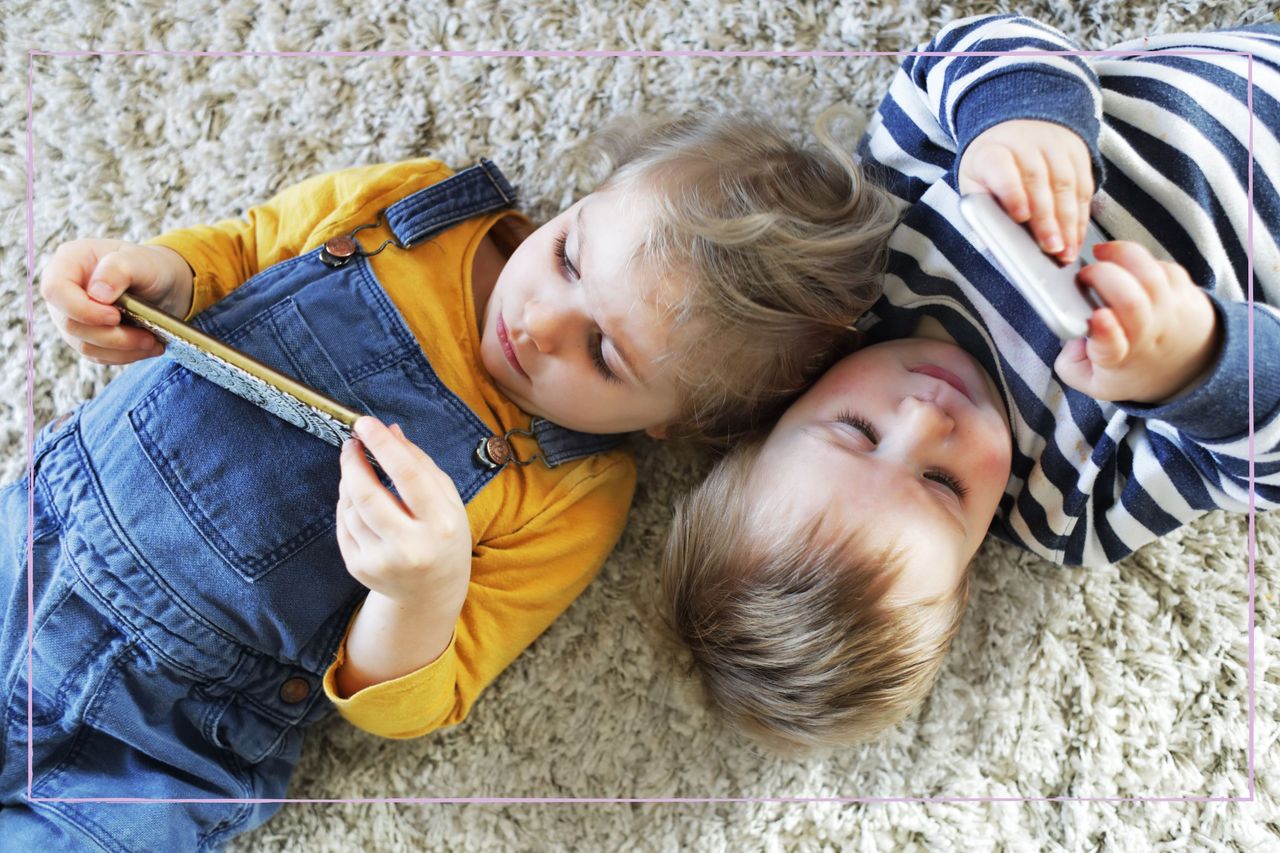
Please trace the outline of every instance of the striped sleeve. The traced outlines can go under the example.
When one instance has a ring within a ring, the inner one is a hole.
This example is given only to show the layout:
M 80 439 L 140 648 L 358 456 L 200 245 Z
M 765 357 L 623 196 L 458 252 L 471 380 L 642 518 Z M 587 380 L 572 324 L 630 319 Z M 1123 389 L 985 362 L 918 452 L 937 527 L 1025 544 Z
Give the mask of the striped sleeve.
M 1096 186 L 1102 183 L 1102 162 L 1097 146 L 1102 102 L 1097 77 L 1082 58 L 1061 53 L 1079 49 L 1059 31 L 1027 18 L 1005 15 L 966 18 L 948 25 L 933 40 L 905 58 L 862 141 L 858 150 L 864 164 L 881 176 L 882 183 L 903 200 L 913 204 L 930 185 L 952 171 L 970 142 L 984 131 L 1010 119 L 1038 119 L 1062 124 L 1077 133 L 1088 145 L 1094 166 Z

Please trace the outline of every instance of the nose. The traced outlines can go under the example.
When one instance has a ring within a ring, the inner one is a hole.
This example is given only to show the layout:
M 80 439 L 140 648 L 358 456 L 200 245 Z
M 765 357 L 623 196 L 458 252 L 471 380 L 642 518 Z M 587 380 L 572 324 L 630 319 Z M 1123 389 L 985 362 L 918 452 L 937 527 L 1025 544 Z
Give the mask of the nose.
M 538 351 L 545 354 L 553 352 L 571 339 L 573 334 L 581 330 L 585 314 L 579 305 L 567 298 L 554 301 L 543 298 L 531 300 L 525 303 L 522 317 L 525 332 Z
M 910 447 L 918 447 L 946 439 L 955 430 L 955 420 L 934 401 L 907 395 L 900 404 L 898 414 L 898 423 L 893 431 L 903 444 Z

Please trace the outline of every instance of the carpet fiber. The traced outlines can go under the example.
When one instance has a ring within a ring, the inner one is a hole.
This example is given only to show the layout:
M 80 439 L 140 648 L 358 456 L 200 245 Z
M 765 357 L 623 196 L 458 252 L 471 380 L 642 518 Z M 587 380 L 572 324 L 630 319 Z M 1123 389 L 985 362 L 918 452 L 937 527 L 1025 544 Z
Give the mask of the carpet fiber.
M 801 759 L 773 757 L 726 734 L 708 717 L 655 628 L 656 562 L 673 498 L 696 481 L 707 462 L 688 448 L 650 444 L 640 452 L 641 481 L 630 525 L 596 583 L 485 695 L 462 727 L 410 742 L 379 741 L 334 718 L 312 731 L 290 794 L 299 798 L 458 797 L 668 798 L 709 797 L 1256 797 L 1250 802 L 1084 802 L 287 805 L 269 824 L 237 841 L 235 850 L 604 849 L 706 850 L 771 849 L 1277 849 L 1277 748 L 1280 519 L 1259 518 L 1252 672 L 1256 717 L 1251 720 L 1247 518 L 1214 514 L 1110 569 L 1059 569 L 994 542 L 979 554 L 972 607 L 935 691 L 919 715 L 865 747 Z M 486 58 L 120 55 L 37 56 L 26 51 L 355 51 L 423 49 L 905 49 L 958 16 L 1012 8 L 991 2 L 792 2 L 761 6 L 699 2 L 354 3 L 136 0 L 128 4 L 1 0 L 0 157 L 0 269 L 5 321 L 0 329 L 0 480 L 21 475 L 27 450 L 27 83 L 34 78 L 34 238 L 37 263 L 60 241 L 81 235 L 141 239 L 167 228 L 237 215 L 249 204 L 319 171 L 431 153 L 457 165 L 491 156 L 521 188 L 532 215 L 545 219 L 591 187 L 591 164 L 572 144 L 610 115 L 632 110 L 685 110 L 722 101 L 762 106 L 802 135 L 831 102 L 870 112 L 896 66 L 892 58 Z M 1038 0 L 1015 7 L 1061 28 L 1093 50 L 1142 34 L 1266 21 L 1276 13 L 1269 1 L 1077 2 Z M 57 337 L 38 302 L 34 314 L 34 415 L 37 426 L 101 389 L 113 372 L 79 360 Z

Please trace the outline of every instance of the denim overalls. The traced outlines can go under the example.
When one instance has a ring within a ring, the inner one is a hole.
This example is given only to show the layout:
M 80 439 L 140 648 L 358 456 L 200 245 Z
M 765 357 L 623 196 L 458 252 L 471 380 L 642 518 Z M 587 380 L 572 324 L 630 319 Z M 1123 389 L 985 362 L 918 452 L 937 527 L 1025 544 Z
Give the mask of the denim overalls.
M 99 396 L 40 431 L 36 439 L 32 514 L 28 517 L 26 480 L 0 491 L 2 567 L 5 740 L 0 762 L 0 843 L 7 849 L 195 850 L 219 847 L 228 837 L 266 821 L 279 805 L 243 803 L 141 804 L 55 802 L 27 804 L 27 517 L 34 537 L 34 631 L 31 696 L 34 798 L 282 798 L 299 755 L 303 727 L 330 713 L 320 683 L 364 590 L 347 575 L 337 547 L 334 520 L 339 476 L 338 449 L 232 395 L 165 357 L 141 362 L 122 372 Z M 198 316 L 194 325 L 358 410 L 397 424 L 453 478 L 464 503 L 501 472 L 477 458 L 476 448 L 492 431 L 441 382 L 362 255 L 335 269 L 322 261 L 319 249 L 270 267 Z M 385 215 L 401 245 L 418 243 L 463 220 L 511 205 L 515 191 L 488 161 L 400 200 Z M 613 447 L 617 437 L 583 435 L 537 421 L 540 446 L 553 465 Z

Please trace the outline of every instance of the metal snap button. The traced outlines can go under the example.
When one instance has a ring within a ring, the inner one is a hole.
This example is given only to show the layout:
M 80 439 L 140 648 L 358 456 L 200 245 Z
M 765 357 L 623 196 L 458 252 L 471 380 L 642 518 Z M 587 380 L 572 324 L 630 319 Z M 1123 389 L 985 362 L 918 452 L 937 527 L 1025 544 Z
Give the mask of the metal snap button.
M 312 690 L 308 681 L 301 677 L 290 677 L 283 682 L 280 688 L 279 697 L 285 704 L 296 704 L 306 699 Z
M 477 449 L 477 456 L 487 465 L 491 467 L 501 467 L 511 460 L 513 453 L 509 442 L 501 436 L 493 435 L 483 440 Z
M 350 258 L 357 254 L 360 248 L 358 242 L 353 238 L 345 235 L 332 238 L 325 242 L 320 255 L 322 261 L 329 266 L 338 267 L 348 262 Z

